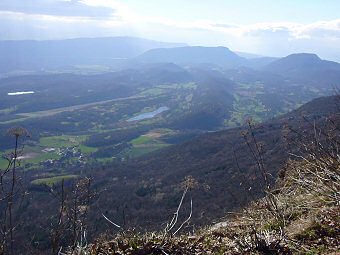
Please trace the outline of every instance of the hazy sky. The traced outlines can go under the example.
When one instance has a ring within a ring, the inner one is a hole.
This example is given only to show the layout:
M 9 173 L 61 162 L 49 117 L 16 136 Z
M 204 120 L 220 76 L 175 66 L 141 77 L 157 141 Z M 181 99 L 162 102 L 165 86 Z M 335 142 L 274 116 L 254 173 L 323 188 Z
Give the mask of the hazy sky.
M 230 49 L 273 56 L 281 56 L 296 52 L 314 52 L 325 58 L 340 61 L 340 0 L 190 0 L 54 0 L 0 0 L 0 39 L 57 39 L 81 37 L 124 36 L 135 36 L 164 41 L 177 42 L 183 42 L 193 45 L 220 45 L 229 47 Z

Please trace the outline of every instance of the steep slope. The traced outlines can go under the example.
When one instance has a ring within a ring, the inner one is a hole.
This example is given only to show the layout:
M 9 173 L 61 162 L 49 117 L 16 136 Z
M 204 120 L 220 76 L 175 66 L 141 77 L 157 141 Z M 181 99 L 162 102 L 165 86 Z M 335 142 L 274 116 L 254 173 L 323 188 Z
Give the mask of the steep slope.
M 311 101 L 303 105 L 297 109 L 285 115 L 283 118 L 290 118 L 298 116 L 307 116 L 316 118 L 320 117 L 334 114 L 338 114 L 340 111 L 340 103 L 339 96 L 331 96 L 327 97 L 322 97 L 314 99 Z
M 224 221 L 214 225 L 196 230 L 193 234 L 187 235 L 188 229 L 181 226 L 181 222 L 175 225 L 175 230 L 171 231 L 166 236 L 163 232 L 142 234 L 134 232 L 127 232 L 123 235 L 110 236 L 103 239 L 94 241 L 90 249 L 79 246 L 75 249 L 79 253 L 87 249 L 93 255 L 98 255 L 105 251 L 109 252 L 110 250 L 121 251 L 127 254 L 165 254 L 214 254 L 314 254 L 333 255 L 338 254 L 340 247 L 340 213 L 337 199 L 330 199 L 334 191 L 340 193 L 339 187 L 336 183 L 340 176 L 336 170 L 340 165 L 339 157 L 334 161 L 330 161 L 325 155 L 316 157 L 310 155 L 309 162 L 297 160 L 290 161 L 285 168 L 285 176 L 280 177 L 280 183 L 263 198 L 255 201 L 236 213 L 227 214 Z M 326 189 L 330 184 L 328 177 L 325 181 L 321 179 L 327 176 L 326 172 L 319 171 L 317 176 L 310 175 L 308 171 L 315 171 L 316 166 L 323 166 L 319 169 L 326 169 L 332 172 L 334 189 L 331 191 Z M 328 147 L 322 148 L 330 151 L 340 154 Z M 126 243 L 125 248 L 120 243 Z M 308 187 L 302 183 L 308 183 Z M 70 251 L 70 255 L 75 253 Z
M 125 242 L 132 249 L 131 253 L 148 251 L 157 254 L 163 254 L 163 251 L 173 254 L 278 254 L 338 254 L 340 246 L 340 218 L 339 201 L 340 189 L 339 185 L 340 177 L 339 169 L 340 161 L 338 146 L 339 140 L 340 109 L 334 105 L 339 102 L 340 96 L 315 99 L 291 114 L 305 113 L 316 121 L 310 129 L 302 128 L 297 133 L 293 132 L 293 137 L 288 141 L 299 154 L 291 158 L 281 170 L 275 185 L 268 188 L 265 196 L 252 202 L 235 213 L 229 213 L 223 222 L 201 229 L 190 235 L 177 235 L 181 230 L 186 233 L 191 231 L 179 224 L 179 230 L 174 231 L 170 230 L 167 234 L 161 233 L 157 235 L 148 233 L 144 235 L 134 233 L 126 237 L 116 236 L 108 242 L 98 241 L 93 247 L 101 247 L 97 250 L 120 249 L 119 243 Z M 320 109 L 316 114 L 313 110 L 317 105 Z M 92 254 L 99 254 L 95 250 Z M 324 118 L 331 115 L 333 118 Z M 168 240 L 163 243 L 164 237 Z
M 252 145 L 251 133 L 240 134 L 248 129 L 238 128 L 204 135 L 185 143 L 167 148 L 153 154 L 125 164 L 116 165 L 97 173 L 97 177 L 101 180 L 98 185 L 103 186 L 109 194 L 121 194 L 121 196 L 106 196 L 99 199 L 96 206 L 106 210 L 112 218 L 121 218 L 121 212 L 117 208 L 113 208 L 109 205 L 121 205 L 126 204 L 129 208 L 130 225 L 136 225 L 144 224 L 151 228 L 157 228 L 159 223 L 165 220 L 176 205 L 179 197 L 178 185 L 186 176 L 191 175 L 200 183 L 201 187 L 209 187 L 209 190 L 199 190 L 192 192 L 195 206 L 193 217 L 194 222 L 202 224 L 223 215 L 227 212 L 261 195 L 264 187 L 249 146 L 245 143 L 244 134 Z M 296 110 L 294 119 L 289 115 L 276 120 L 270 121 L 254 127 L 252 132 L 256 137 L 258 143 L 263 145 L 264 149 L 263 153 L 264 163 L 274 179 L 289 156 L 283 135 L 288 125 L 294 129 L 304 129 L 312 131 L 312 126 L 305 122 Z M 315 116 L 314 112 L 309 112 L 308 109 L 313 109 L 312 103 L 302 111 L 311 118 L 316 118 L 320 124 L 325 118 L 337 111 L 337 106 L 333 105 L 330 109 L 326 108 L 322 116 Z M 337 102 L 335 96 L 319 100 Z M 251 188 L 251 196 L 247 190 Z

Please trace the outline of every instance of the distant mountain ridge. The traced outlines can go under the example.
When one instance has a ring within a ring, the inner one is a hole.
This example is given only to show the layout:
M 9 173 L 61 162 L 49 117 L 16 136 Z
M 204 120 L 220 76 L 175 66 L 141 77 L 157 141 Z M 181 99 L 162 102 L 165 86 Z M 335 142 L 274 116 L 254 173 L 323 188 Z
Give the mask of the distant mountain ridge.
M 170 62 L 178 64 L 197 64 L 195 65 L 204 64 L 214 64 L 225 67 L 225 68 L 246 65 L 247 59 L 241 57 L 227 48 L 225 47 L 213 47 L 191 46 L 192 47 L 186 46 L 188 47 L 182 47 L 163 49 L 153 49 L 146 52 L 135 58 L 140 61 L 147 62 L 155 63 L 162 62 Z
M 291 79 L 296 82 L 303 82 L 307 85 L 311 84 L 320 86 L 325 87 L 338 87 L 340 84 L 340 64 L 336 62 L 324 60 L 320 59 L 316 54 L 304 53 L 300 53 L 296 54 L 292 54 L 286 57 L 277 60 L 272 62 L 265 66 L 264 66 L 263 70 L 284 76 Z
M 130 37 L 105 37 L 103 38 L 81 38 L 61 40 L 57 40 L 35 41 L 31 40 L 13 41 L 0 41 L 0 53 L 1 57 L 0 64 L 0 72 L 8 72 L 20 70 L 31 70 L 35 71 L 48 68 L 56 68 L 75 65 L 109 65 L 118 59 L 125 59 L 134 57 L 148 50 L 155 48 L 162 48 L 183 46 L 186 44 L 159 42 L 140 38 Z
M 266 66 L 266 70 L 271 71 L 275 73 L 282 74 L 293 74 L 296 70 L 300 69 L 307 70 L 335 70 L 340 71 L 340 64 L 336 62 L 324 60 L 320 59 L 316 54 L 304 53 L 299 53 L 295 54 L 292 54 L 285 57 L 277 60 L 271 63 Z
M 150 64 L 155 65 L 170 63 L 185 67 L 198 67 L 211 70 L 218 69 L 239 69 L 245 67 L 282 76 L 293 83 L 325 87 L 338 87 L 340 83 L 340 64 L 332 61 L 322 60 L 316 54 L 302 53 L 292 54 L 283 58 L 262 57 L 247 53 L 233 52 L 229 48 L 220 46 L 216 47 L 190 46 L 179 43 L 171 43 L 154 41 L 140 38 L 128 37 L 107 37 L 105 38 L 83 38 L 62 40 L 40 41 L 0 41 L 0 74 L 49 71 L 66 72 L 86 72 L 86 68 L 98 73 L 128 69 Z
M 246 52 L 235 51 L 233 52 L 240 56 L 244 58 L 250 59 L 259 58 L 265 57 L 265 56 L 257 54 L 250 53 Z

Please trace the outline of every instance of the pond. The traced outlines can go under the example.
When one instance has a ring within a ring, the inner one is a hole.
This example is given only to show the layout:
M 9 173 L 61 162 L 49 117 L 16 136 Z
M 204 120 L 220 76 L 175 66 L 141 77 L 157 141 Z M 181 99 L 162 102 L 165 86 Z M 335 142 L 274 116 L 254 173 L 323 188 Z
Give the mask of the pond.
M 24 95 L 29 94 L 33 94 L 36 92 L 32 91 L 20 91 L 18 92 L 9 92 L 8 95 L 11 96 Z
M 150 112 L 143 113 L 131 118 L 126 121 L 130 122 L 135 121 L 140 121 L 145 119 L 149 119 L 153 118 L 157 115 L 165 111 L 169 110 L 169 108 L 164 106 L 162 107 L 161 107 L 154 111 Z

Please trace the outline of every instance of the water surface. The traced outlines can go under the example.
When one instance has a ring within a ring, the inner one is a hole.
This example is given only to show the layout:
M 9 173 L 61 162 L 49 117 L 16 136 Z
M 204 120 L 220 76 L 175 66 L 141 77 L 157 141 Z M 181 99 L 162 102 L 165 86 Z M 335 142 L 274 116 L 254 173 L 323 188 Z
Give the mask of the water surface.
M 143 113 L 131 118 L 126 121 L 130 122 L 135 121 L 140 121 L 145 119 L 149 119 L 153 118 L 157 115 L 165 111 L 169 110 L 169 108 L 165 106 L 161 107 L 154 111 L 150 112 Z

